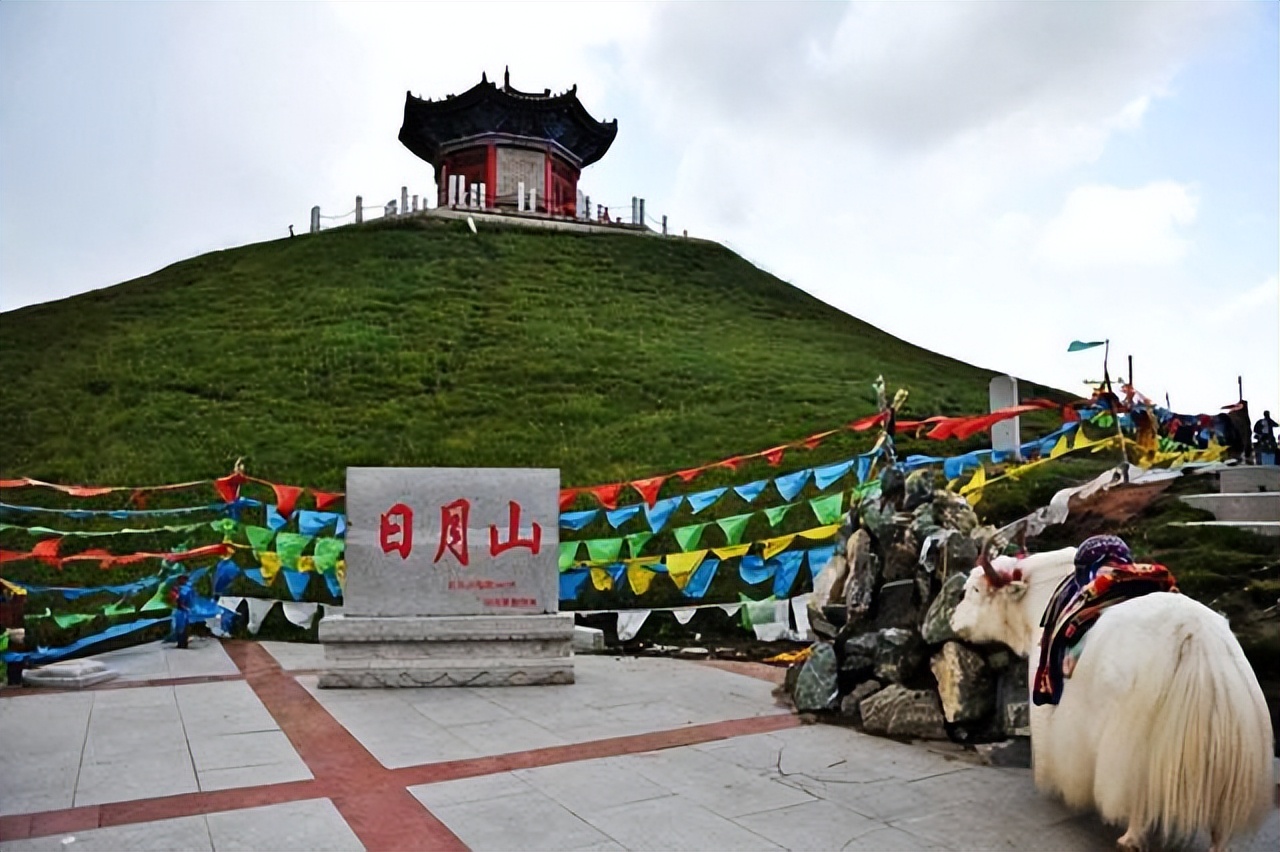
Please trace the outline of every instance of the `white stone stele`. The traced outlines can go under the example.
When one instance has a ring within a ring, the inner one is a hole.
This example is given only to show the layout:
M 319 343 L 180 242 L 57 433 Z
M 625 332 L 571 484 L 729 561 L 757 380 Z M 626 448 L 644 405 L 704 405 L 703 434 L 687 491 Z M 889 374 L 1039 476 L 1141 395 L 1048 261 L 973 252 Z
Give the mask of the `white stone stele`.
M 118 672 L 107 668 L 104 664 L 95 660 L 82 659 L 54 663 L 33 669 L 24 670 L 23 675 L 24 684 L 32 686 L 42 686 L 65 689 L 83 689 L 118 677 Z
M 412 616 L 343 616 L 323 618 L 319 626 L 319 638 L 324 647 L 325 667 L 319 678 L 319 688 L 458 687 L 572 684 L 574 679 L 571 643 L 574 635 L 574 616 L 570 613 L 526 615 Z

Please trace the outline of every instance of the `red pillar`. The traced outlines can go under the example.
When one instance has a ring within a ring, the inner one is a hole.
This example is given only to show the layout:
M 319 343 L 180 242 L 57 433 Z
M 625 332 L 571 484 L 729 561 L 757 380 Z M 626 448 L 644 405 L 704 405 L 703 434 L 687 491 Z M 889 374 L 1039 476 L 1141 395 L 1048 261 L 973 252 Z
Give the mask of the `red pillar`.
M 553 194 L 553 184 L 551 154 L 549 150 L 545 156 L 544 167 L 544 202 L 546 211 L 549 216 L 553 214 L 552 202 Z
M 486 190 L 484 204 L 486 208 L 494 207 L 497 193 L 497 176 L 496 147 L 495 143 L 489 143 L 487 147 L 486 168 Z

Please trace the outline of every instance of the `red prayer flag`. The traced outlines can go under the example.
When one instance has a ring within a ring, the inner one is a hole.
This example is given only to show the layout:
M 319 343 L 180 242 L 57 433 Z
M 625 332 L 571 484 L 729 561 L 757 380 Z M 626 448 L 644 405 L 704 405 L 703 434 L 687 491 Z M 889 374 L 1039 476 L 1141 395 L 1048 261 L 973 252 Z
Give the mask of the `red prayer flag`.
M 744 461 L 744 457 L 736 456 L 724 460 L 713 466 L 720 467 L 725 467 L 731 470 L 736 471 Z
M 771 466 L 778 466 L 783 460 L 787 447 L 785 446 L 779 446 L 763 451 L 760 455 L 764 457 Z
M 649 478 L 632 481 L 630 484 L 640 495 L 650 507 L 654 506 L 661 488 L 667 477 L 665 476 L 658 476 Z
M 344 494 L 339 492 L 325 492 L 312 489 L 312 494 L 315 501 L 315 505 L 317 510 L 323 511 L 334 505 L 343 498 Z
M 809 436 L 803 441 L 803 445 L 810 450 L 816 449 L 826 438 L 834 434 L 838 430 L 830 430 Z
M 624 483 L 612 483 L 614 484 L 600 485 L 587 489 L 601 504 L 604 508 L 612 510 L 616 508 L 617 504 L 617 499 L 621 492 Z
M 59 538 L 50 538 L 39 541 L 33 548 L 30 553 L 31 557 L 35 558 L 50 565 L 58 566 L 58 551 L 61 539 Z
M 875 414 L 864 417 L 848 424 L 846 427 L 852 431 L 865 431 L 879 424 L 887 418 L 887 412 L 880 412 Z
M 559 493 L 559 510 L 562 512 L 567 510 L 573 503 L 580 492 L 579 489 L 573 488 L 571 489 L 562 489 Z
M 687 483 L 693 480 L 706 470 L 705 466 L 678 471 L 676 475 L 684 482 Z
M 227 476 L 214 480 L 214 485 L 218 492 L 225 502 L 229 503 L 233 502 L 238 498 L 240 485 L 246 481 L 245 474 L 236 472 Z
M 0 480 L 0 488 L 18 488 L 25 487 L 30 484 L 30 480 L 23 478 L 21 479 Z
M 69 486 L 63 486 L 59 489 L 72 496 L 81 497 L 90 497 L 99 496 L 111 493 L 116 489 L 109 487 Z
M 277 509 L 283 517 L 288 518 L 293 512 L 296 506 L 298 498 L 301 496 L 303 489 L 299 487 L 270 483 L 277 498 Z

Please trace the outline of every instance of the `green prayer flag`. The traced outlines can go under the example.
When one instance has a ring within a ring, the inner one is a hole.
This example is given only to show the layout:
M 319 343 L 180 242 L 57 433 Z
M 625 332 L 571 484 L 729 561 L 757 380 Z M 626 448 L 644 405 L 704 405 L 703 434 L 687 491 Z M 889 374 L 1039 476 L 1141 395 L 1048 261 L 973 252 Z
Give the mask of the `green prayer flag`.
M 769 508 L 765 510 L 765 514 L 771 526 L 776 527 L 780 524 L 786 515 L 796 504 L 792 503 Z
M 337 560 L 343 555 L 345 548 L 345 540 L 337 538 L 319 538 L 315 540 L 314 557 L 317 570 L 322 573 L 330 573 L 336 570 Z
M 741 607 L 740 613 L 742 625 L 744 629 L 750 630 L 754 624 L 772 623 L 777 620 L 776 613 L 776 597 L 772 595 L 760 601 L 756 601 L 739 592 Z
M 692 525 L 673 529 L 673 533 L 683 552 L 688 552 L 696 549 L 703 531 L 709 524 L 709 522 L 700 524 Z
M 820 523 L 824 525 L 837 522 L 842 514 L 843 493 L 838 493 L 827 496 L 811 499 L 809 504 Z
M 271 541 L 275 534 L 275 532 L 269 528 L 250 525 L 246 525 L 244 529 L 249 542 L 255 552 L 261 552 L 269 550 Z
M 591 562 L 613 562 L 617 560 L 624 540 L 620 538 L 585 540 Z
M 653 536 L 653 532 L 645 531 L 628 535 L 625 537 L 631 558 L 639 558 L 643 547 Z
M 1095 341 L 1085 342 L 1087 341 L 1074 340 L 1069 345 L 1067 352 L 1077 352 L 1104 345 L 1107 341 Z
M 558 567 L 560 571 L 565 571 L 572 567 L 576 561 L 578 548 L 580 541 L 560 541 L 559 546 Z
M 139 612 L 172 608 L 168 602 L 168 597 L 169 587 L 167 583 L 162 583 L 151 598 L 139 608 Z
M 93 620 L 95 616 L 91 614 L 75 613 L 61 613 L 53 615 L 53 619 L 58 626 L 64 629 L 72 626 L 78 624 Z
M 107 606 L 103 609 L 103 614 L 107 616 L 113 616 L 127 614 L 132 614 L 137 611 L 135 607 L 127 604 L 122 600 Z
M 47 606 L 43 613 L 29 613 L 24 615 L 24 620 L 37 620 L 51 617 L 51 610 Z
M 299 533 L 285 532 L 276 533 L 276 551 L 279 555 L 283 566 L 290 569 L 296 569 L 299 556 L 313 538 Z
M 746 513 L 719 519 L 716 523 L 724 533 L 727 545 L 734 545 L 740 543 L 742 536 L 753 513 Z
M 229 518 L 222 518 L 214 521 L 211 521 L 209 525 L 214 531 L 219 532 L 226 536 L 233 534 L 238 529 L 239 525 L 236 521 Z

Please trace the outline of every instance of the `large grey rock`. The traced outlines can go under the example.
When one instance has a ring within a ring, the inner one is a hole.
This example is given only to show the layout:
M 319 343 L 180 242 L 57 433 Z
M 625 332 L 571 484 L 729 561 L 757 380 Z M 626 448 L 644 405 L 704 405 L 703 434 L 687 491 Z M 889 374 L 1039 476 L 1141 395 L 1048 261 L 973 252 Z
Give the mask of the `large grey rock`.
M 909 629 L 891 628 L 879 631 L 876 654 L 875 675 L 877 679 L 898 684 L 906 682 L 918 672 L 926 659 L 927 649 L 918 635 Z
M 907 511 L 912 511 L 924 504 L 930 503 L 934 499 L 933 478 L 933 472 L 927 469 L 921 469 L 913 472 L 907 476 L 905 486 L 906 497 L 903 508 Z
M 927 610 L 922 623 L 921 634 L 924 641 L 929 644 L 939 644 L 959 639 L 958 635 L 951 628 L 950 619 L 963 596 L 966 576 L 962 574 L 954 574 L 945 581 L 939 593 Z
M 938 690 L 946 721 L 953 723 L 976 722 L 989 716 L 996 704 L 995 683 L 982 656 L 977 652 L 955 641 L 945 642 L 941 651 L 933 656 L 930 666 L 938 684 Z
M 873 679 L 860 683 L 847 695 L 841 700 L 841 715 L 847 717 L 856 723 L 861 721 L 861 702 L 880 691 L 883 687 L 879 682 Z
M 923 612 L 914 578 L 910 578 L 883 584 L 877 596 L 875 615 L 869 626 L 877 630 L 900 628 L 914 631 L 918 628 Z
M 943 713 L 937 693 L 932 690 L 911 690 L 897 684 L 892 684 L 862 701 L 860 706 L 863 728 L 869 733 L 927 739 L 947 739 Z
M 838 706 L 839 699 L 837 685 L 837 663 L 834 648 L 828 643 L 823 642 L 814 644 L 812 653 L 804 663 L 797 677 L 793 699 L 797 709 L 801 712 L 832 709 Z
M 965 498 L 952 492 L 940 489 L 936 491 L 932 504 L 934 520 L 939 526 L 954 529 L 967 536 L 970 532 L 978 526 L 978 519 L 976 514 Z
M 840 670 L 856 675 L 869 674 L 874 670 L 877 650 L 879 643 L 879 635 L 873 632 L 863 634 L 846 639 L 842 647 Z
M 895 511 L 892 505 L 883 504 L 881 500 L 873 498 L 862 501 L 859 511 L 859 518 L 861 527 L 869 532 L 877 542 L 885 542 L 892 538 L 895 520 Z
M 846 623 L 856 625 L 869 616 L 872 609 L 875 587 L 879 579 L 880 570 L 879 561 L 873 551 L 871 538 L 865 530 L 859 529 L 851 536 L 846 548 L 848 556 L 849 570 L 845 586 Z
M 919 549 L 906 529 L 899 529 L 894 539 L 887 544 L 883 539 L 880 543 L 883 556 L 882 578 L 886 582 L 914 578 L 917 569 Z
M 1028 661 L 1014 657 L 1011 665 L 999 674 L 997 683 L 996 704 L 997 720 L 1001 730 L 1006 736 L 1029 735 L 1029 703 L 1030 695 Z
M 810 601 L 812 606 L 820 608 L 836 603 L 844 603 L 844 591 L 849 569 L 848 560 L 840 553 L 835 553 L 814 579 L 813 591 Z

